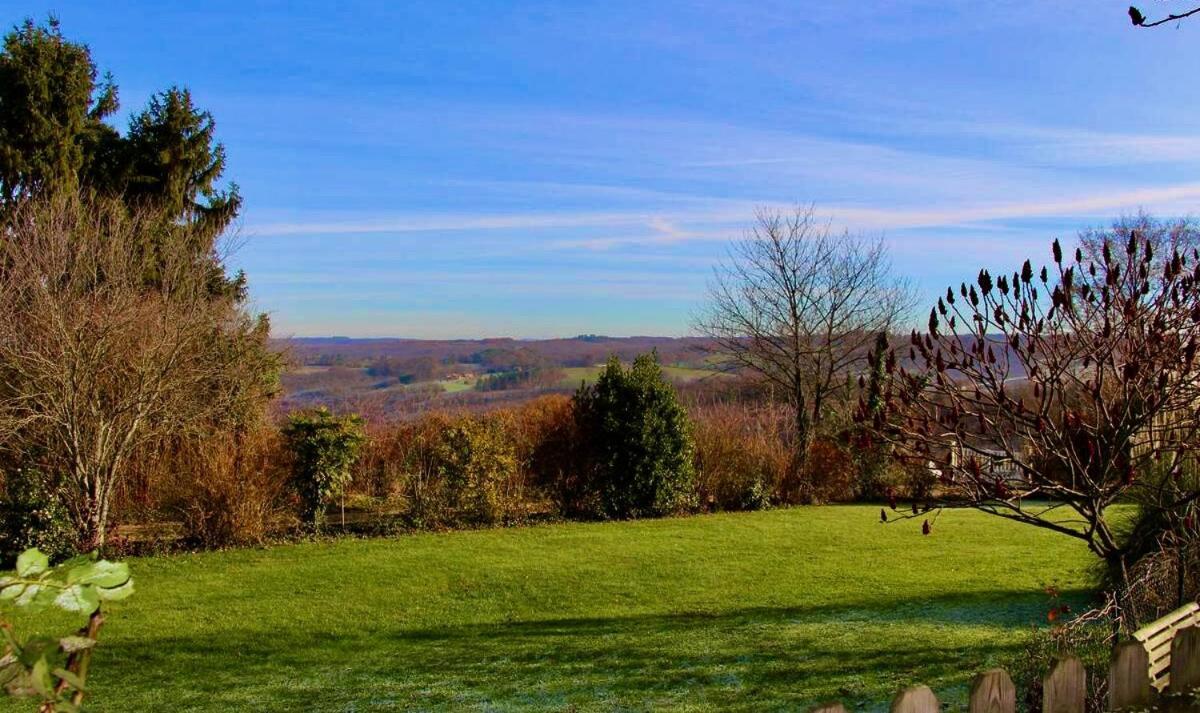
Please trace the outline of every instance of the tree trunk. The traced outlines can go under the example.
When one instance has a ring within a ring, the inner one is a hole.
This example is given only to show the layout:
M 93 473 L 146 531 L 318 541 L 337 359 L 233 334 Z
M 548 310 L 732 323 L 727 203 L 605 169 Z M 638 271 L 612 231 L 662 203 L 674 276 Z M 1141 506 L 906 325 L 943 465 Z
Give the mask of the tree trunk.
M 106 539 L 107 499 L 102 476 L 98 473 L 90 473 L 81 478 L 77 477 L 76 481 L 87 484 L 75 497 L 85 501 L 77 504 L 71 509 L 75 514 L 77 533 L 77 545 L 81 553 L 100 549 L 104 546 Z
M 88 648 L 80 652 L 80 656 L 74 663 L 76 667 L 72 670 L 80 680 L 86 684 L 93 648 Z M 90 617 L 85 632 L 85 636 L 93 641 L 97 641 L 100 629 L 104 622 L 104 618 L 99 608 Z M 85 694 L 85 690 L 78 690 L 73 693 L 72 700 L 73 705 L 79 708 L 82 704 Z
M 806 465 L 812 441 L 812 424 L 807 410 L 802 392 L 797 387 L 795 410 L 795 432 L 796 440 L 790 466 L 790 476 L 794 484 L 793 488 L 800 502 L 807 503 L 813 499 L 813 493 L 806 476 Z
M 1177 556 L 1177 606 L 1183 606 L 1187 603 L 1188 561 L 1187 555 L 1186 542 L 1182 534 L 1178 537 Z
M 103 548 L 106 538 L 106 527 L 99 509 L 93 503 L 82 531 L 79 534 L 80 551 L 87 552 Z
M 1100 554 L 1105 560 L 1111 583 L 1114 589 L 1113 596 L 1118 615 L 1114 623 L 1115 627 L 1125 627 L 1127 633 L 1136 630 L 1140 624 L 1139 617 L 1132 595 L 1132 584 L 1129 572 L 1126 554 L 1124 550 L 1113 550 Z

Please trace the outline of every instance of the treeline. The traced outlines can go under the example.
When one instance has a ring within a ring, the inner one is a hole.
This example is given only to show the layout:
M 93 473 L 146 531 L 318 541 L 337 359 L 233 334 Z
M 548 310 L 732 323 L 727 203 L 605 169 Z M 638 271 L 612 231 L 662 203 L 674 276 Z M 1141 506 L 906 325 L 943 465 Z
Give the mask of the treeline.
M 475 386 L 476 390 L 487 392 L 520 389 L 551 388 L 560 384 L 565 379 L 565 371 L 556 367 L 545 365 L 535 365 L 515 368 L 511 370 L 485 374 L 478 378 Z
M 677 387 L 665 379 L 653 353 L 624 366 L 614 356 L 595 381 L 570 396 L 556 394 L 488 412 L 433 412 L 400 423 L 371 422 L 322 410 L 298 412 L 277 423 L 265 420 L 248 429 L 199 440 L 171 438 L 131 467 L 113 501 L 117 545 L 214 547 L 256 543 L 320 530 L 342 532 L 344 509 L 349 509 L 349 530 L 373 532 L 494 526 L 563 519 L 617 519 L 742 510 L 873 497 L 882 485 L 901 497 L 924 485 L 925 471 L 889 462 L 882 473 L 866 467 L 856 455 L 852 422 L 816 439 L 802 469 L 796 469 L 794 428 L 788 410 L 751 383 Z M 4 528 L 9 553 L 30 539 L 47 550 L 72 548 L 73 526 L 44 491 L 12 490 L 6 506 L 22 515 L 20 528 Z
M 441 364 L 480 364 L 491 370 L 518 366 L 532 358 L 560 367 L 590 367 L 602 362 L 613 353 L 628 363 L 639 354 L 657 350 L 664 363 L 702 366 L 707 347 L 711 347 L 711 339 L 691 337 L 611 337 L 591 335 L 581 335 L 568 338 L 521 340 L 510 338 L 490 338 L 469 340 L 404 339 L 396 338 L 295 338 L 275 341 L 275 346 L 290 353 L 298 364 L 320 366 L 351 366 L 366 367 L 382 360 L 404 360 L 429 357 Z

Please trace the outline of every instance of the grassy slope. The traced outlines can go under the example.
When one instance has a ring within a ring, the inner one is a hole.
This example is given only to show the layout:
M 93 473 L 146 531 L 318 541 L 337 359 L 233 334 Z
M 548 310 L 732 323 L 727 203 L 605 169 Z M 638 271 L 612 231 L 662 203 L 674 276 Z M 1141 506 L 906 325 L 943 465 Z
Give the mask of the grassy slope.
M 773 710 L 835 696 L 879 706 L 900 686 L 921 680 L 956 698 L 969 672 L 1017 654 L 1030 625 L 1044 621 L 1044 585 L 1055 584 L 1079 596 L 1090 557 L 1083 548 L 1060 536 L 965 512 L 945 513 L 931 537 L 921 537 L 917 521 L 881 526 L 872 507 L 826 507 L 681 519 L 421 535 L 390 540 L 350 541 L 134 560 L 139 592 L 111 614 L 97 662 L 95 710 L 556 710 L 677 709 Z

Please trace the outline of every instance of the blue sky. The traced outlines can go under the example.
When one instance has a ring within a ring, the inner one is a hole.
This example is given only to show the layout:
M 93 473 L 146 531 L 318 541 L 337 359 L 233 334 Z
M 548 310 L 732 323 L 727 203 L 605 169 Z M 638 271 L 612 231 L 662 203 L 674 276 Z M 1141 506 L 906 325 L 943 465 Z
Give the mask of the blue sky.
M 1027 256 L 1042 257 L 1050 240 L 1141 208 L 1163 215 L 1191 215 L 1200 203 L 1200 76 L 1195 72 L 1200 21 L 1146 31 L 1129 27 L 1124 1 L 719 2 L 250 2 L 32 2 L 0 12 L 7 24 L 56 12 L 68 37 L 89 43 L 101 68 L 113 72 L 122 91 L 122 121 L 157 89 L 181 83 L 213 114 L 246 203 L 232 264 L 247 271 L 256 307 L 270 312 L 278 334 L 435 337 L 686 334 L 724 244 L 747 228 L 756 208 L 812 203 L 840 227 L 886 236 L 896 264 L 928 297 L 985 267 L 1011 269 Z

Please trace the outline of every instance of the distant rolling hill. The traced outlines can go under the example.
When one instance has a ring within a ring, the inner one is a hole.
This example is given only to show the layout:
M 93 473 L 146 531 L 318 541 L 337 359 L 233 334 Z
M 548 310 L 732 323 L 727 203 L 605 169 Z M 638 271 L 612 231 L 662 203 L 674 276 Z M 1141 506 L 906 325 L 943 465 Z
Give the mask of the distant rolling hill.
M 657 351 L 667 378 L 677 382 L 694 382 L 710 376 L 723 377 L 715 368 L 708 340 L 697 338 L 647 337 L 613 337 L 582 335 L 571 338 L 536 340 L 493 338 L 470 340 L 427 340 L 390 338 L 307 337 L 275 340 L 274 346 L 286 354 L 289 366 L 282 379 L 284 391 L 281 405 L 284 410 L 320 406 L 363 412 L 380 419 L 400 418 L 439 408 L 484 408 L 523 401 L 539 394 L 570 391 L 599 374 L 599 366 L 612 354 L 627 363 L 640 354 Z

